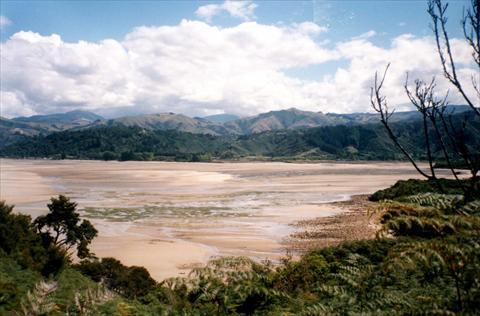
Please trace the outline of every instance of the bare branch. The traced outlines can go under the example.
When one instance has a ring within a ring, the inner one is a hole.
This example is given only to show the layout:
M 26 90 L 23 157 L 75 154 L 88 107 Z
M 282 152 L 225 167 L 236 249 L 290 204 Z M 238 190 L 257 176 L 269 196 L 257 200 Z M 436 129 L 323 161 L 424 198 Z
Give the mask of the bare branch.
M 431 143 L 429 132 L 428 121 L 429 116 L 434 110 L 436 103 L 434 99 L 435 78 L 433 77 L 431 82 L 427 84 L 419 79 L 415 80 L 415 84 L 414 93 L 410 90 L 408 82 L 408 72 L 406 78 L 404 88 L 408 97 L 417 110 L 422 116 L 423 130 L 424 138 L 426 146 L 428 163 L 430 168 L 431 178 L 435 180 L 441 190 L 441 186 L 437 179 L 435 172 L 434 164 L 434 160 L 432 152 Z
M 457 75 L 456 64 L 455 64 L 448 34 L 446 26 L 447 22 L 446 12 L 448 8 L 448 4 L 443 5 L 441 0 L 430 0 L 428 6 L 428 12 L 432 20 L 432 29 L 434 33 L 437 47 L 437 51 L 439 55 L 445 77 L 455 86 L 465 101 L 476 114 L 480 116 L 480 111 L 467 95 Z M 466 40 L 473 45 L 474 52 L 473 52 L 475 61 L 477 52 L 479 50 L 478 37 L 476 39 L 474 34 L 478 34 L 478 3 L 474 0 L 472 1 L 473 9 L 467 11 L 467 15 L 464 19 L 464 32 L 466 35 Z M 472 25 L 473 32 L 468 32 L 466 27 L 468 24 Z M 477 63 L 477 64 L 480 69 L 480 64 Z
M 389 124 L 389 119 L 393 114 L 394 110 L 390 113 L 388 108 L 388 104 L 386 100 L 386 97 L 381 94 L 381 90 L 383 86 L 390 64 L 388 64 L 379 83 L 378 72 L 375 73 L 374 85 L 371 89 L 371 100 L 370 100 L 372 108 L 378 113 L 380 114 L 380 118 L 381 122 L 384 126 L 390 138 L 419 173 L 423 176 L 428 179 L 432 179 L 432 176 L 427 174 L 421 170 L 413 158 L 407 151 L 399 142 Z
M 462 25 L 464 36 L 467 42 L 473 49 L 472 56 L 477 65 L 480 67 L 480 7 L 480 3 L 476 0 L 472 0 L 472 7 L 467 9 L 466 12 L 464 11 L 462 21 Z

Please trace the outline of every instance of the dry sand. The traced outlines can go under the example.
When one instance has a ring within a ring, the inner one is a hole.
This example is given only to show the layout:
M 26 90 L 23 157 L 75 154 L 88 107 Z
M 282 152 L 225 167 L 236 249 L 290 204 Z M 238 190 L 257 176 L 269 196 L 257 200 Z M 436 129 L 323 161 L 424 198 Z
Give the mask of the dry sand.
M 331 216 L 343 212 L 345 207 L 330 202 L 347 200 L 353 195 L 371 193 L 392 184 L 397 180 L 418 177 L 407 163 L 318 163 L 314 164 L 276 163 L 185 163 L 163 162 L 108 162 L 98 161 L 0 160 L 0 198 L 11 204 L 16 204 L 16 210 L 36 216 L 45 212 L 49 197 L 59 194 L 66 194 L 78 203 L 83 216 L 90 219 L 100 231 L 92 246 L 93 250 L 99 257 L 112 256 L 129 265 L 144 265 L 157 280 L 185 274 L 193 267 L 204 263 L 213 256 L 224 255 L 245 255 L 260 260 L 265 259 L 276 260 L 283 256 L 286 248 L 290 246 L 289 236 L 303 229 L 291 224 L 298 221 Z

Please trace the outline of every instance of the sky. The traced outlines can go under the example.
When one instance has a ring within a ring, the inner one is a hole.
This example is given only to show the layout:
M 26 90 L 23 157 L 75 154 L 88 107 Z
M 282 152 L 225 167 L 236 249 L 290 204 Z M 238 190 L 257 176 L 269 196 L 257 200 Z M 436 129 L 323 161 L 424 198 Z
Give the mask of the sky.
M 426 81 L 437 75 L 438 91 L 445 92 L 449 87 L 443 78 L 426 10 L 428 2 L 421 0 L 334 1 L 329 0 L 295 1 L 62 1 L 19 1 L 3 0 L 0 4 L 0 80 L 0 116 L 10 117 L 63 112 L 77 109 L 88 110 L 110 117 L 126 115 L 172 112 L 195 116 L 230 113 L 242 116 L 295 107 L 303 110 L 342 113 L 371 111 L 369 103 L 370 88 L 376 71 L 382 71 L 391 62 L 385 86 L 385 93 L 390 103 L 400 109 L 408 109 L 408 103 L 403 88 L 406 73 Z M 472 75 L 477 76 L 468 47 L 462 39 L 461 20 L 463 8 L 469 6 L 469 1 L 449 1 L 449 32 L 461 77 L 469 82 Z M 450 96 L 453 103 L 461 101 L 452 90 Z

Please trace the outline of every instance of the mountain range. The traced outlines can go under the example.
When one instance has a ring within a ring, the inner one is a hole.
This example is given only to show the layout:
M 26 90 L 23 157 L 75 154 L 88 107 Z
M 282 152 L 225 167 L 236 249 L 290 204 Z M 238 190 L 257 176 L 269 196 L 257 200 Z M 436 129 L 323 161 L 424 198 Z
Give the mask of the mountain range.
M 32 137 L 68 130 L 75 130 L 95 127 L 120 125 L 130 127 L 138 127 L 149 130 L 172 130 L 197 134 L 203 134 L 216 136 L 239 135 L 246 135 L 272 131 L 301 129 L 326 126 L 366 124 L 378 122 L 378 115 L 373 113 L 340 114 L 304 111 L 292 108 L 285 110 L 272 111 L 242 118 L 229 114 L 214 115 L 201 118 L 197 117 L 192 118 L 182 114 L 168 113 L 128 116 L 107 120 L 92 112 L 78 110 L 65 113 L 19 117 L 11 119 L 0 117 L 0 148 L 14 142 Z M 392 121 L 410 120 L 420 117 L 416 111 L 397 113 L 392 117 Z M 459 113 L 469 109 L 465 106 L 456 106 L 451 108 Z
M 63 131 L 82 127 L 91 126 L 96 122 L 104 120 L 103 117 L 91 112 L 76 110 L 65 113 L 61 113 L 46 115 L 38 115 L 27 117 L 19 117 L 11 119 L 0 117 L 0 148 L 8 144 L 35 136 L 46 135 L 55 132 Z
M 249 117 L 232 119 L 221 122 L 226 117 L 206 118 L 192 118 L 181 114 L 167 113 L 123 117 L 107 120 L 91 112 L 76 111 L 59 114 L 8 119 L 0 118 L 0 157 L 28 157 L 136 160 L 184 160 L 188 161 L 209 160 L 213 158 L 230 159 L 253 156 L 260 157 L 303 159 L 402 159 L 390 141 L 379 121 L 378 115 L 369 113 L 339 114 L 303 111 L 293 108 L 287 110 L 273 111 Z M 391 118 L 398 134 L 414 156 L 421 159 L 425 156 L 420 115 L 416 112 L 398 112 Z M 447 109 L 455 112 L 455 120 L 460 123 L 464 117 L 470 118 L 469 134 L 473 136 L 480 134 L 480 122 L 476 117 L 464 112 L 469 108 L 462 106 L 457 106 Z M 471 137 L 478 148 L 479 137 Z

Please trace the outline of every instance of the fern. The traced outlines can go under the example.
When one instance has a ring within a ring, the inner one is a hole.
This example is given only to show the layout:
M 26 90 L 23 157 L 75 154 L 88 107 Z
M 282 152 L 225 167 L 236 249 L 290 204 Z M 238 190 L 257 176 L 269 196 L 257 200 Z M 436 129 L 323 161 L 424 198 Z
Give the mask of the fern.
M 464 214 L 474 216 L 480 217 L 480 200 L 476 200 L 469 203 L 460 208 L 460 209 Z
M 111 300 L 115 297 L 114 293 L 108 290 L 103 283 L 101 283 L 94 288 L 89 288 L 82 292 L 77 292 L 74 299 L 75 303 L 75 307 L 78 312 L 78 315 L 85 316 L 93 315 L 96 313 L 98 305 L 100 305 Z
M 428 206 L 445 211 L 449 211 L 457 209 L 463 202 L 463 196 L 459 195 L 449 195 L 434 193 L 422 193 L 424 194 L 419 194 L 411 196 L 404 198 L 405 201 L 409 203 L 414 203 L 423 206 Z
M 475 306 L 476 295 L 475 293 L 480 287 L 480 277 L 478 273 L 480 242 L 478 238 L 463 238 L 459 240 L 443 239 L 437 239 L 429 241 L 410 242 L 401 247 L 391 262 L 391 270 L 400 270 L 423 271 L 424 274 L 433 274 L 440 276 L 445 272 L 450 278 L 450 284 L 455 288 L 456 302 L 456 309 L 461 310 L 467 301 L 467 306 Z
M 379 267 L 369 263 L 367 258 L 353 253 L 347 260 L 347 264 L 340 267 L 340 271 L 332 276 L 336 280 L 335 285 L 322 285 L 317 288 L 318 292 L 329 297 L 330 297 L 328 307 L 321 305 L 316 305 L 311 307 L 307 307 L 304 312 L 305 315 L 318 315 L 333 314 L 330 309 L 334 307 L 335 314 L 343 315 L 354 311 L 361 314 L 369 314 L 374 313 L 379 314 L 379 311 L 391 311 L 394 306 L 398 306 L 409 307 L 409 303 L 401 296 L 386 290 L 378 285 Z
M 53 311 L 57 308 L 52 298 L 52 293 L 56 291 L 59 285 L 55 282 L 49 282 L 41 281 L 36 284 L 33 290 L 28 292 L 26 296 L 22 301 L 21 305 L 22 311 L 24 316 L 32 316 L 43 315 Z

